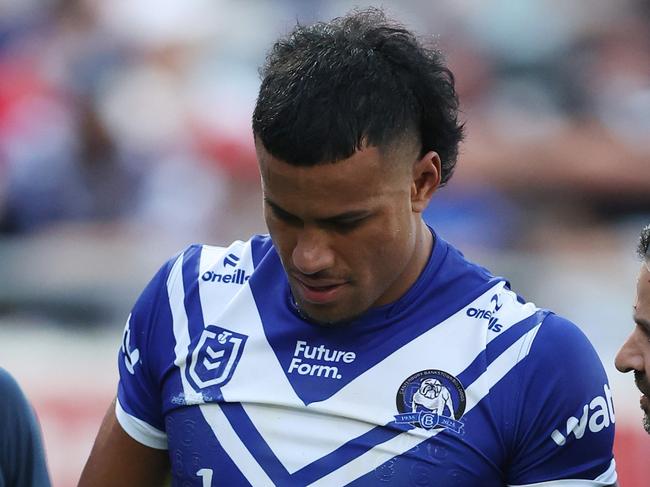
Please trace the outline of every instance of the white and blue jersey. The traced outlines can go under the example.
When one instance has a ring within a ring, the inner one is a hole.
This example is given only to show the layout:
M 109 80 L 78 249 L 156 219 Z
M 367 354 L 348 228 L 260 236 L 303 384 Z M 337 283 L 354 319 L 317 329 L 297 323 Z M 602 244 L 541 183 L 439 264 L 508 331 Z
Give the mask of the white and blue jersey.
M 280 260 L 268 236 L 257 236 L 246 242 L 236 242 L 229 247 L 191 246 L 162 268 L 142 294 L 128 319 L 119 358 L 120 379 L 116 415 L 125 432 L 146 446 L 169 450 L 174 486 L 334 486 L 351 485 L 491 487 L 531 485 L 604 486 L 617 481 L 612 449 L 615 416 L 606 375 L 593 347 L 575 325 L 516 296 L 506 281 L 465 260 L 457 250 L 437 237 L 427 266 L 411 289 L 397 302 L 371 310 L 348 326 L 322 327 L 303 321 L 295 308 Z

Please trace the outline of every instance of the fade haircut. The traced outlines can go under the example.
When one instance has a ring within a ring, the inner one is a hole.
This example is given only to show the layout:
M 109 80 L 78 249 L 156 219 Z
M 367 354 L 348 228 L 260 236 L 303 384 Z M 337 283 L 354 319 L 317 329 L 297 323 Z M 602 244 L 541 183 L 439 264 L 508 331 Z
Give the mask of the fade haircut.
M 429 151 L 437 151 L 442 163 L 441 186 L 452 176 L 458 153 L 458 146 L 463 137 L 463 127 L 458 118 L 458 100 L 451 71 L 446 66 L 440 52 L 427 46 L 401 25 L 388 19 L 380 9 L 354 10 L 346 16 L 308 26 L 298 24 L 291 34 L 274 44 L 260 72 L 262 81 L 252 121 L 254 135 L 272 156 L 292 165 L 309 166 L 346 159 L 365 146 L 375 146 L 381 149 L 410 138 L 417 141 L 421 157 Z
M 640 259 L 646 262 L 650 262 L 650 225 L 647 225 L 641 232 L 639 242 L 637 249 L 637 253 Z

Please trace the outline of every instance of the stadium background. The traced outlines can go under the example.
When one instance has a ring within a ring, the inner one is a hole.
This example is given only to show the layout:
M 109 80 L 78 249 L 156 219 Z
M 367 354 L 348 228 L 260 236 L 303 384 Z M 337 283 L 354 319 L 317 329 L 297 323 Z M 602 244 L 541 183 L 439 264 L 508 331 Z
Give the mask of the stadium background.
M 42 423 L 51 472 L 56 487 L 75 486 L 103 413 L 116 390 L 116 354 L 128 310 L 147 280 L 166 258 L 191 242 L 223 243 L 264 230 L 249 119 L 258 83 L 257 69 L 272 41 L 295 23 L 332 18 L 363 2 L 286 0 L 270 2 L 222 0 L 1 0 L 0 5 L 0 363 L 17 377 L 33 402 Z M 386 10 L 420 33 L 434 35 L 457 78 L 467 133 L 456 175 L 449 186 L 436 196 L 426 217 L 442 236 L 496 273 L 509 276 L 515 289 L 577 322 L 591 339 L 607 367 L 614 393 L 617 418 L 617 459 L 622 487 L 646 485 L 650 476 L 650 439 L 641 430 L 638 396 L 631 377 L 617 373 L 612 364 L 616 350 L 632 328 L 631 308 L 638 265 L 634 253 L 638 231 L 650 218 L 650 1 L 635 0 L 567 2 L 560 0 L 420 0 L 382 3 Z

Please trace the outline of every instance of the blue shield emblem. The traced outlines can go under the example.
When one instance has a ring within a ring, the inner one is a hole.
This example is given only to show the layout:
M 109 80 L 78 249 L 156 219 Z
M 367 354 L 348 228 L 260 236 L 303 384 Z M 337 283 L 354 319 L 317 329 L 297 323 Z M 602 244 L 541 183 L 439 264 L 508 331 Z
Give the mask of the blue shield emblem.
M 209 325 L 204 329 L 196 346 L 191 356 L 191 364 L 189 368 L 189 374 L 197 390 L 214 386 L 221 386 L 227 383 L 231 378 L 235 368 L 241 356 L 247 336 L 213 325 Z

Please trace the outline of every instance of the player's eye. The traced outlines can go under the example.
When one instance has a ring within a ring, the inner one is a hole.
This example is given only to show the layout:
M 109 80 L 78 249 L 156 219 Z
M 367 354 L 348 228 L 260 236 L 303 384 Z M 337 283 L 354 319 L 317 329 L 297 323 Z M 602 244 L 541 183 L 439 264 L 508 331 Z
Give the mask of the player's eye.
M 367 217 L 363 216 L 359 217 L 340 219 L 336 219 L 325 223 L 330 228 L 338 232 L 343 233 L 351 231 L 363 225 L 366 221 Z

